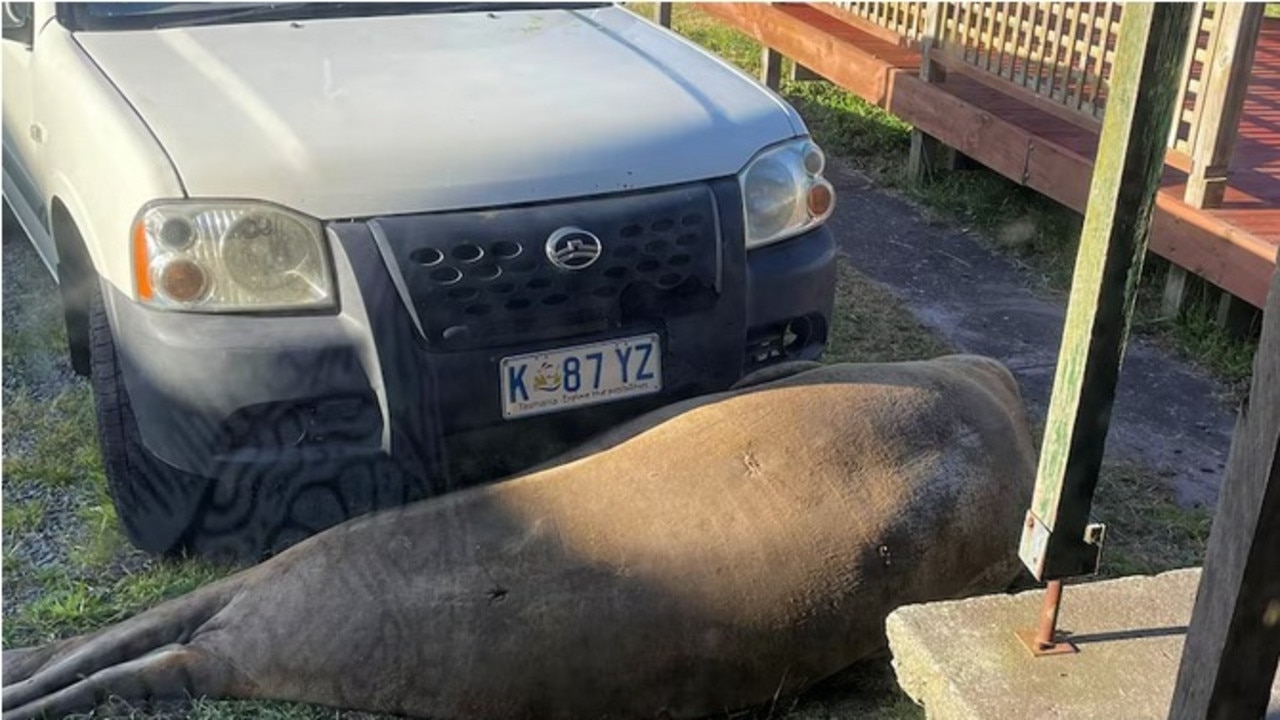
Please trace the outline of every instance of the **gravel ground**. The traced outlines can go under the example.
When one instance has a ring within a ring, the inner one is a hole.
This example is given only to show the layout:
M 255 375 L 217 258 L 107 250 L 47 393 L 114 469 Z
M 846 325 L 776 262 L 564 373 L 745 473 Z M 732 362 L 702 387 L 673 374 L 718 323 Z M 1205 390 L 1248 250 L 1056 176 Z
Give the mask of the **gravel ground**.
M 43 405 L 82 381 L 73 374 L 64 353 L 58 354 L 39 346 L 47 337 L 50 317 L 59 310 L 56 286 L 42 263 L 5 209 L 3 229 L 2 285 L 3 343 L 2 401 L 7 411 L 15 404 L 30 401 Z M 88 488 L 55 489 L 39 483 L 14 483 L 6 480 L 0 487 L 0 501 L 7 503 L 39 501 L 44 505 L 43 518 L 36 533 L 23 533 L 20 537 L 6 528 L 4 532 L 4 575 L 3 612 L 7 617 L 18 607 L 32 601 L 39 592 L 38 584 L 23 582 L 32 572 L 66 563 L 73 538 L 80 524 L 76 512 L 87 504 Z M 36 439 L 33 429 L 11 421 L 10 413 L 6 412 L 0 451 L 5 462 L 32 456 Z

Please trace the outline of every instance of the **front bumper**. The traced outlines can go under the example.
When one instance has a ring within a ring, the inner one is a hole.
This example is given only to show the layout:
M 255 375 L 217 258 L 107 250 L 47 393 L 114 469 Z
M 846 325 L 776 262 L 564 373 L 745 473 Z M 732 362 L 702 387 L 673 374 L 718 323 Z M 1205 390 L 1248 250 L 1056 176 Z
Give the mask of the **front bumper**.
M 723 390 L 755 367 L 785 359 L 816 358 L 825 344 L 835 283 L 835 243 L 825 227 L 748 253 L 735 241 L 723 241 L 718 298 L 708 308 L 681 314 L 664 314 L 659 307 L 633 313 L 621 327 L 510 346 L 442 350 L 429 342 L 402 295 L 403 281 L 380 250 L 367 222 L 348 222 L 329 225 L 341 310 L 329 314 L 281 317 L 204 315 L 160 312 L 140 306 L 112 287 L 104 288 L 125 381 L 145 448 L 159 460 L 186 472 L 223 481 L 272 478 L 278 483 L 340 473 L 395 478 L 411 487 L 406 500 L 442 492 L 477 479 L 460 470 L 467 458 L 449 456 L 495 450 L 474 444 L 497 429 L 503 439 L 498 447 L 515 455 L 513 436 L 534 447 L 531 455 L 498 465 L 501 473 L 544 458 L 548 451 L 582 439 L 622 419 L 683 398 Z M 502 357 L 652 332 L 661 336 L 664 388 L 661 394 L 514 421 L 503 421 L 499 398 L 499 364 Z M 724 238 L 741 238 L 740 218 L 723 212 L 719 231 Z M 719 197 L 718 207 L 735 207 L 736 196 Z M 715 192 L 732 194 L 737 190 L 721 184 Z

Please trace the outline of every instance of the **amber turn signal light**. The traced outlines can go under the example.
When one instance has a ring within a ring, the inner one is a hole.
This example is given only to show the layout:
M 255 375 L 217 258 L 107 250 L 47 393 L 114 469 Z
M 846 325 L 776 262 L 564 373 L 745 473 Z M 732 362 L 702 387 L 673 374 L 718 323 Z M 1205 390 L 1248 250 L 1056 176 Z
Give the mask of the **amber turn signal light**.
M 833 198 L 832 188 L 824 183 L 816 183 L 809 188 L 807 201 L 808 209 L 811 215 L 815 217 L 822 217 L 831 210 Z
M 145 222 L 140 220 L 135 223 L 133 230 L 133 265 L 137 295 L 139 300 L 148 301 L 152 299 L 154 294 L 150 276 L 148 244 Z
M 195 302 L 203 297 L 208 287 L 208 278 L 203 269 L 195 262 L 185 259 L 174 259 L 164 264 L 158 274 L 157 283 L 162 294 L 175 301 L 184 303 Z

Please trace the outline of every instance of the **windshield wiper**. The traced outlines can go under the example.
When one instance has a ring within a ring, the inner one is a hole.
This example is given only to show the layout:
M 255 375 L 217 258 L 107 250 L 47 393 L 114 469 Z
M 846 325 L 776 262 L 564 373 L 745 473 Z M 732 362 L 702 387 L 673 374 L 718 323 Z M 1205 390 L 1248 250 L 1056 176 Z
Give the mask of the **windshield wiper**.
M 154 29 L 237 23 L 242 22 L 301 19 L 318 16 L 317 11 L 326 11 L 322 14 L 328 14 L 335 9 L 345 10 L 362 3 L 338 2 L 306 2 L 302 3 L 269 4 L 223 10 L 203 11 L 183 18 L 155 24 Z
M 436 14 L 466 12 L 486 12 L 554 9 L 585 9 L 606 6 L 608 2 L 442 2 L 416 3 L 316 2 L 269 4 L 200 12 L 154 25 L 155 29 L 277 20 L 302 20 L 339 17 L 360 17 L 399 14 Z

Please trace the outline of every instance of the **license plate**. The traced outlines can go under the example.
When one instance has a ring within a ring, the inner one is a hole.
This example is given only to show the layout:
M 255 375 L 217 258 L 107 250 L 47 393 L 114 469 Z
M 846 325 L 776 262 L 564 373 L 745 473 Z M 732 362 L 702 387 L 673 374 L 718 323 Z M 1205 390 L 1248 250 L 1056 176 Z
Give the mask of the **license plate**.
M 660 345 L 657 334 L 651 334 L 609 341 L 503 358 L 500 365 L 503 416 L 507 419 L 560 411 L 656 393 L 662 389 Z

